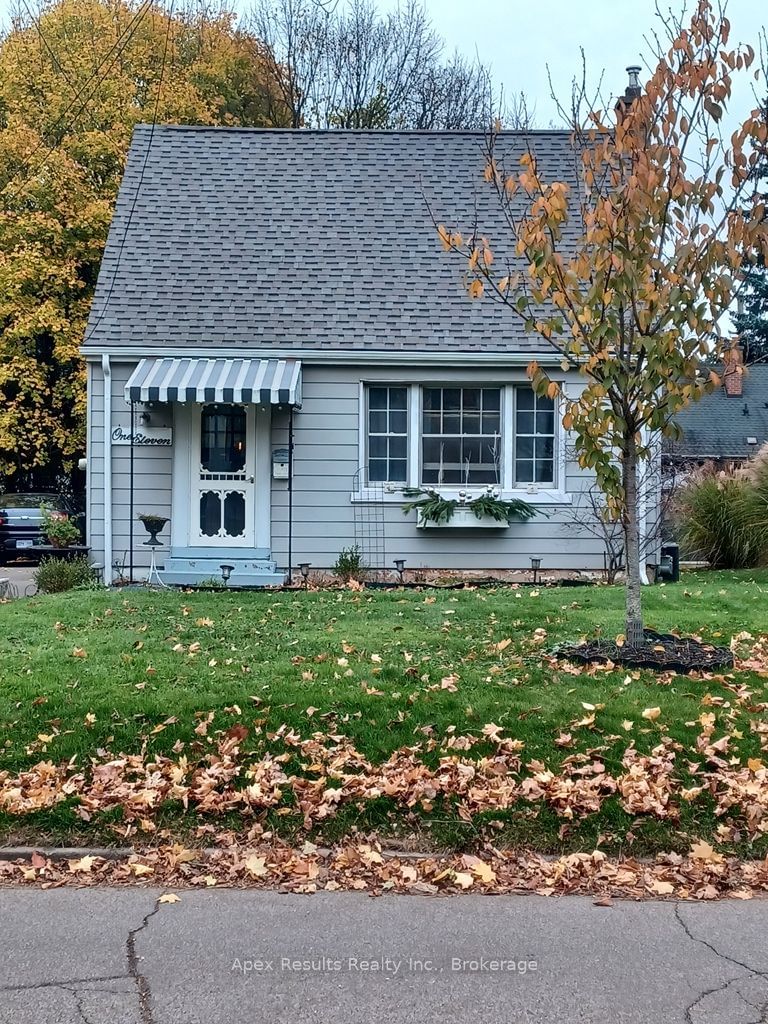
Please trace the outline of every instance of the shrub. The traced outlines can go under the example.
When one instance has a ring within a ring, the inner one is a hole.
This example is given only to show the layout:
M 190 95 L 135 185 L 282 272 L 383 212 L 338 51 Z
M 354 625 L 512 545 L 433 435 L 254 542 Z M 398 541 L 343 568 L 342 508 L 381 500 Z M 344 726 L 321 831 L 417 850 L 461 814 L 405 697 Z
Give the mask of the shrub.
M 203 579 L 194 584 L 194 589 L 217 590 L 223 590 L 227 588 L 221 577 L 212 576 Z
M 687 554 L 707 560 L 713 568 L 724 569 L 753 568 L 763 561 L 766 551 L 765 514 L 761 514 L 759 490 L 746 472 L 717 471 L 711 466 L 706 466 L 692 473 L 676 497 L 674 515 L 677 522 L 682 547 Z M 768 486 L 768 471 L 765 475 Z
M 39 565 L 33 574 L 33 579 L 39 591 L 48 594 L 60 593 L 74 589 L 96 586 L 95 574 L 88 560 L 84 555 L 71 559 L 51 557 L 42 559 Z
M 42 529 L 50 544 L 61 547 L 65 547 L 79 542 L 81 538 L 79 529 L 66 513 L 51 508 L 44 503 L 41 507 L 42 519 Z
M 358 580 L 364 577 L 367 572 L 367 567 L 364 562 L 360 548 L 356 545 L 341 550 L 332 569 L 332 574 L 346 583 L 353 579 Z

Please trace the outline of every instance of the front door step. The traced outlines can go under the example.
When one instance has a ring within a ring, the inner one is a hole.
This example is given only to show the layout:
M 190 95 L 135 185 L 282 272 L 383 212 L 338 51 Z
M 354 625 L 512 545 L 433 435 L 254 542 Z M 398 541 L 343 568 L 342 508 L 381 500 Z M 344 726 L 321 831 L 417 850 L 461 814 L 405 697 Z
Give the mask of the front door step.
M 167 557 L 163 566 L 159 568 L 159 575 L 162 582 L 171 585 L 194 586 L 206 581 L 214 580 L 223 582 L 221 568 L 222 563 L 233 566 L 227 587 L 234 588 L 240 587 L 277 586 L 282 585 L 286 579 L 286 574 L 278 571 L 274 561 L 265 559 L 245 559 L 219 555 L 212 557 L 198 558 L 187 558 L 176 556 Z

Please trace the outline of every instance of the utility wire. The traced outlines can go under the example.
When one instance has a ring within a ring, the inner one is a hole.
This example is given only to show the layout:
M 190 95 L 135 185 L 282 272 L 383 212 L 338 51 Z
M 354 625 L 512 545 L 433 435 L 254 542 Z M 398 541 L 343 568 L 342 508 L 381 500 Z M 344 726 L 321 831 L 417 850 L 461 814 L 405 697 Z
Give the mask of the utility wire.
M 159 111 L 159 106 L 170 41 L 175 0 L 171 0 L 168 12 L 163 54 L 149 135 L 138 181 L 136 185 L 111 274 L 109 288 L 103 302 L 102 308 L 97 319 L 86 332 L 82 343 L 87 343 L 90 339 L 106 314 L 109 302 L 112 295 L 125 245 L 133 216 L 143 183 L 150 154 Z
M 153 0 L 144 0 L 126 29 L 106 55 L 94 73 L 86 82 L 69 105 L 28 156 L 23 166 L 7 179 L 0 189 L 0 195 L 4 194 L 9 185 L 22 174 L 30 170 L 33 157 L 46 143 L 46 137 L 61 127 L 68 114 L 74 109 L 85 92 L 113 55 L 113 58 L 99 78 L 94 88 L 77 109 L 67 128 L 71 127 L 77 117 L 86 107 L 98 88 L 103 82 L 137 30 L 144 17 L 153 4 Z M 61 139 L 51 145 L 35 168 L 31 177 L 43 166 L 49 157 L 61 144 Z M 10 194 L 9 199 L 15 199 L 23 188 L 18 188 Z
M 28 17 L 35 27 L 41 42 L 50 56 L 55 67 L 77 98 L 77 84 L 69 77 L 62 60 L 54 50 L 44 32 L 40 20 L 31 9 L 27 0 L 21 0 Z M 99 131 L 99 125 L 93 110 L 87 108 L 88 114 L 95 130 Z M 102 132 L 103 136 L 113 147 L 116 153 L 122 158 L 122 153 L 106 132 Z M 86 108 L 93 95 L 93 92 L 86 102 Z

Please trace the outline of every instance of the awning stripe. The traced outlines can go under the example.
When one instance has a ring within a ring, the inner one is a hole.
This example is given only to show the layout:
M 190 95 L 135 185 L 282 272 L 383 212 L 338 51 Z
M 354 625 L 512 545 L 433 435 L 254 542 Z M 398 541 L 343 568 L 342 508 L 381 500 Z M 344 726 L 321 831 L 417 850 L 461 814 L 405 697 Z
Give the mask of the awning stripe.
M 125 388 L 126 402 L 220 402 L 301 406 L 301 364 L 299 360 L 199 359 L 144 359 L 137 365 Z

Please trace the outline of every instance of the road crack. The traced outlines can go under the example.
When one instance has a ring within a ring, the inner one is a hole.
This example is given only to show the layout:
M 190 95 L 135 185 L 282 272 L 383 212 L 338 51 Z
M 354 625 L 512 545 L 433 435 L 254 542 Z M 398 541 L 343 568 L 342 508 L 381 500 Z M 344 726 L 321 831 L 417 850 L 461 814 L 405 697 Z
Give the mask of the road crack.
M 22 984 L 13 984 L 0 986 L 0 992 L 25 991 L 31 991 L 48 988 L 67 988 L 78 985 L 121 980 L 125 980 L 131 977 L 127 974 L 119 974 L 115 975 L 67 979 L 60 981 L 50 981 Z
M 154 909 L 144 916 L 141 924 L 136 928 L 129 931 L 126 943 L 126 953 L 129 975 L 135 983 L 137 989 L 141 1019 L 141 1024 L 154 1024 L 151 1002 L 151 992 L 149 983 L 140 969 L 140 958 L 136 951 L 136 937 L 147 928 L 149 921 L 160 910 L 160 903 L 156 901 Z
M 693 1012 L 697 1006 L 710 996 L 726 991 L 737 982 L 747 980 L 751 978 L 768 978 L 768 971 L 756 968 L 721 951 L 709 941 L 693 934 L 680 912 L 680 905 L 678 901 L 674 906 L 675 918 L 690 941 L 704 946 L 718 958 L 734 965 L 747 972 L 746 978 L 742 975 L 738 975 L 717 986 L 700 993 L 693 1002 L 686 1007 L 685 1016 L 687 1024 L 694 1024 L 693 1017 Z M 761 1013 L 760 1019 L 749 1024 L 766 1024 L 765 1012 L 768 1007 L 768 1002 L 759 1007 L 745 998 L 737 989 L 736 994 L 747 1004 Z

